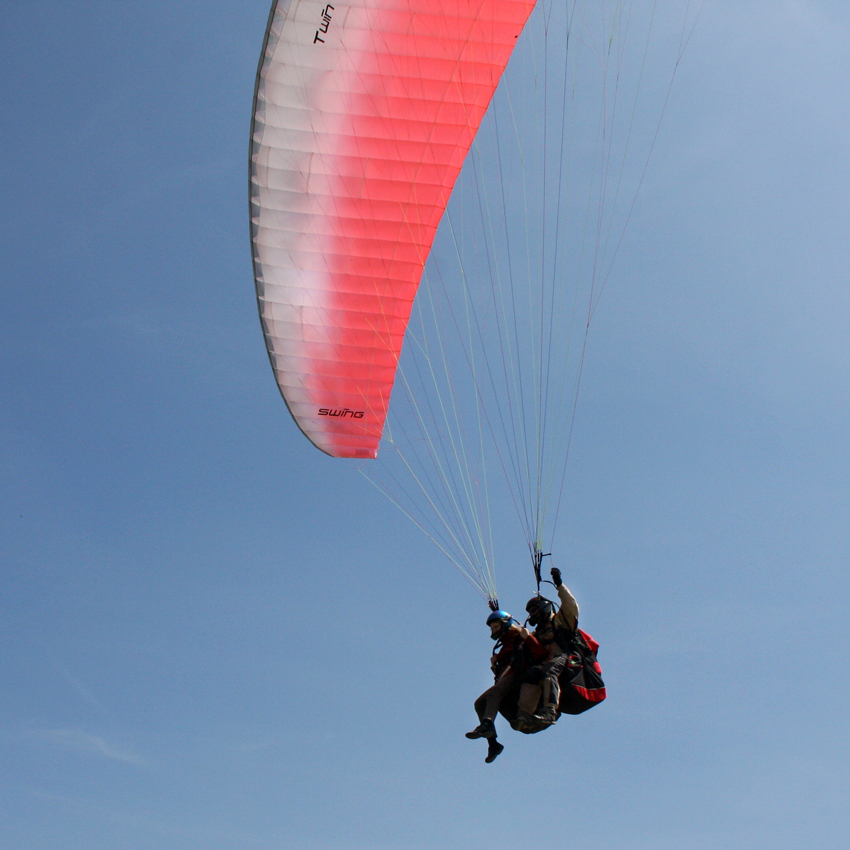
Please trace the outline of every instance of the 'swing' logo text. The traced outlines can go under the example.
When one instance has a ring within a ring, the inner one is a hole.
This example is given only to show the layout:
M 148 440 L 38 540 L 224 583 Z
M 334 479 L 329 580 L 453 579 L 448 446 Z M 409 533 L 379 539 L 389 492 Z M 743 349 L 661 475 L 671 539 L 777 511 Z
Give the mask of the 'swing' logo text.
M 364 418 L 364 411 L 354 411 L 348 408 L 342 409 L 320 408 L 318 412 L 318 416 L 343 417 L 341 418 L 350 417 L 356 419 Z

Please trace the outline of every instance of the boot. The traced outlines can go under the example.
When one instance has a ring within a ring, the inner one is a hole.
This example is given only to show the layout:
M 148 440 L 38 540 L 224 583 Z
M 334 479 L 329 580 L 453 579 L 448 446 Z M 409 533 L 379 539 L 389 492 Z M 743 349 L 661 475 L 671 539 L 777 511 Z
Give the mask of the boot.
M 485 763 L 492 763 L 501 753 L 505 747 L 493 738 L 488 739 L 488 754 L 485 759 Z
M 555 723 L 558 719 L 557 708 L 553 705 L 547 705 L 541 713 L 533 718 L 537 721 L 541 728 L 545 728 Z
M 493 720 L 484 718 L 480 723 L 479 726 L 470 732 L 466 733 L 466 737 L 470 739 L 485 738 L 491 739 L 496 737 L 496 732 Z

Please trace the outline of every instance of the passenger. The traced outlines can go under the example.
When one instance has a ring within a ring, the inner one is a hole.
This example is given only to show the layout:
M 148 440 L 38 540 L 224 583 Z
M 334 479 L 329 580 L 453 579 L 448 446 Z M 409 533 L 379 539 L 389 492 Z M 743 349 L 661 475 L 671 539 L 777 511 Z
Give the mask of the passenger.
M 505 611 L 497 610 L 488 617 L 487 624 L 491 630 L 491 636 L 497 643 L 490 663 L 496 682 L 475 701 L 474 708 L 479 718 L 479 725 L 472 731 L 466 734 L 467 739 L 486 738 L 488 742 L 488 754 L 484 761 L 491 764 L 505 747 L 498 742 L 494 721 L 502 701 L 519 682 L 524 670 L 531 664 L 542 661 L 547 658 L 548 653 L 534 637 Z

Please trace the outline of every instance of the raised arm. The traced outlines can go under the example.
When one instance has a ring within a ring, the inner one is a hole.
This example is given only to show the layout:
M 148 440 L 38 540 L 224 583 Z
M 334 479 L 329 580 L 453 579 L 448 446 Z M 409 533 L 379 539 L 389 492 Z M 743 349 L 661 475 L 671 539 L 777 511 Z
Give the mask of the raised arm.
M 552 568 L 551 573 L 552 578 L 558 593 L 561 606 L 554 618 L 555 624 L 567 628 L 571 631 L 575 631 L 578 622 L 579 612 L 579 607 L 575 598 L 563 583 L 560 570 L 556 568 Z

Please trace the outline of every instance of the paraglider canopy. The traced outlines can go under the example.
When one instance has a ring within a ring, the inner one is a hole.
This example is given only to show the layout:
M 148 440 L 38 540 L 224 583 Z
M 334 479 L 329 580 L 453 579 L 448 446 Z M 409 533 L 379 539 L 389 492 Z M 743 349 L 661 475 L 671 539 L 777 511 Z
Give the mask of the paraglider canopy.
M 256 83 L 251 152 L 251 217 L 257 299 L 269 357 L 282 394 L 299 427 L 316 446 L 335 457 L 376 457 L 410 310 L 434 236 L 467 152 L 518 37 L 535 3 L 527 0 L 355 0 L 343 6 L 276 0 L 272 9 Z

